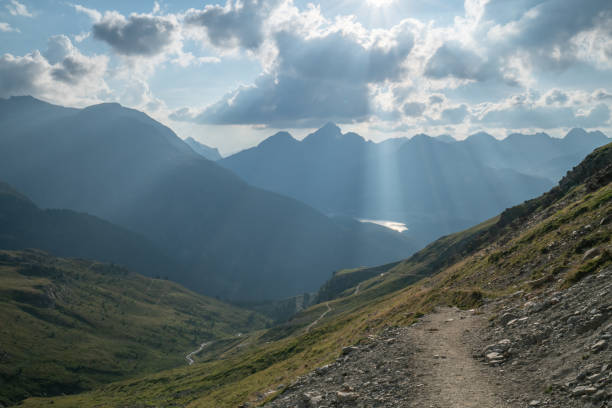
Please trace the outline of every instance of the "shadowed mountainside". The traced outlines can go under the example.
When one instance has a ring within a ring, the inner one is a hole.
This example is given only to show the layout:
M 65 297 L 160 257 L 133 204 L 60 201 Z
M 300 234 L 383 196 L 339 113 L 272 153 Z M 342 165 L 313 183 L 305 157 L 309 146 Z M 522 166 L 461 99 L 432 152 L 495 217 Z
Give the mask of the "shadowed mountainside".
M 381 243 L 365 229 L 334 221 L 310 207 L 287 197 L 251 187 L 234 174 L 197 154 L 169 129 L 141 112 L 124 108 L 117 104 L 101 104 L 78 110 L 54 106 L 30 97 L 15 97 L 0 101 L 0 177 L 44 208 L 64 208 L 91 214 L 141 234 L 168 253 L 185 267 L 164 274 L 194 290 L 235 300 L 277 299 L 316 289 L 332 271 L 348 266 L 371 265 L 403 258 L 416 250 L 405 238 L 391 231 L 386 232 L 387 242 Z
M 0 248 L 13 250 L 31 248 L 36 248 L 51 252 L 55 255 L 84 258 L 116 263 L 148 276 L 164 276 L 180 266 L 151 242 L 137 234 L 90 215 L 67 210 L 41 210 L 29 199 L 6 184 L 0 182 Z

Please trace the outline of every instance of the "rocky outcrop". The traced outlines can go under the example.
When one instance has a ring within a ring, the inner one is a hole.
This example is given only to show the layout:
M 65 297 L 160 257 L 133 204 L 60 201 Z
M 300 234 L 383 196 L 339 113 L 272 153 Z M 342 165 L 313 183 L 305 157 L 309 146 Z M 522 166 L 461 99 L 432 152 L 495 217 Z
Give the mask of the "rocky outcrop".
M 535 383 L 541 385 L 536 401 L 540 401 L 539 405 L 559 407 L 608 407 L 612 393 L 612 351 L 609 346 L 612 336 L 612 268 L 608 267 L 565 290 L 550 289 L 538 295 L 519 293 L 496 302 L 490 309 L 498 309 L 497 317 L 486 332 L 484 340 L 488 342 L 477 355 L 485 364 L 499 366 L 517 383 Z

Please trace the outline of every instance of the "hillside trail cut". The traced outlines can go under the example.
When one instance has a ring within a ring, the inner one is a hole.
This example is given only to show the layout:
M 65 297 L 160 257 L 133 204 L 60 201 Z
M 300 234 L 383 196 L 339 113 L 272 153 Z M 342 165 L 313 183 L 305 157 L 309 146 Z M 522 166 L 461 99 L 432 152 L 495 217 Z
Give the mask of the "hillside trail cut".
M 332 311 L 332 309 L 329 304 L 329 302 L 327 302 L 326 305 L 327 309 L 314 321 L 308 325 L 305 331 L 307 333 L 323 319 L 328 313 Z
M 507 394 L 506 385 L 498 369 L 484 365 L 473 357 L 473 344 L 479 344 L 478 331 L 487 325 L 486 317 L 471 312 L 448 308 L 441 308 L 409 327 L 387 328 L 380 335 L 372 336 L 357 346 L 345 347 L 336 361 L 299 378 L 266 407 L 412 407 L 427 408 L 511 408 L 520 407 L 514 401 L 504 400 L 501 395 Z

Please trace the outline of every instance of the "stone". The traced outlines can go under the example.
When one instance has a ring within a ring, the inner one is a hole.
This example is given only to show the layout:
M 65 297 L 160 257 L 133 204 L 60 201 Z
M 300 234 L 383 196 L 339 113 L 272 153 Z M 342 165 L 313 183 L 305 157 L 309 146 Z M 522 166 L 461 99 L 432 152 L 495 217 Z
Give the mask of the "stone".
M 587 380 L 592 384 L 596 383 L 597 382 L 601 379 L 604 378 L 604 374 L 602 373 L 597 373 L 587 377 Z
M 598 248 L 591 248 L 584 253 L 583 257 L 583 261 L 584 261 L 595 258 L 601 254 L 601 250 Z
M 541 401 L 537 400 L 533 400 L 529 402 L 529 406 L 532 407 L 536 407 L 541 405 Z
M 340 402 L 345 402 L 354 401 L 358 399 L 359 396 L 360 395 L 354 392 L 347 392 L 339 391 L 335 394 Z
M 511 313 L 504 313 L 500 318 L 500 323 L 503 325 L 507 325 L 508 323 L 509 322 L 517 318 L 517 316 Z
M 310 405 L 311 406 L 316 406 L 323 400 L 323 396 L 320 394 L 313 391 L 309 392 L 305 392 L 303 395 L 303 401 Z
M 485 358 L 489 361 L 496 361 L 503 360 L 504 356 L 501 354 L 497 352 L 491 352 L 487 354 L 486 353 Z
M 358 349 L 358 347 L 353 346 L 349 346 L 347 347 L 343 347 L 342 350 L 342 356 L 347 355 L 354 351 L 357 351 Z
M 595 387 L 589 386 L 576 386 L 572 391 L 572 395 L 575 396 L 590 395 L 594 394 L 598 391 Z
M 507 350 L 511 347 L 511 343 L 512 344 L 510 339 L 501 339 L 497 344 L 498 347 L 502 350 Z
M 593 400 L 598 401 L 606 399 L 608 396 L 608 392 L 602 389 L 602 390 L 597 391 L 593 396 Z
M 330 367 L 330 365 L 329 364 L 317 368 L 316 370 L 315 368 L 315 373 L 319 375 L 324 375 L 329 371 Z
M 591 346 L 591 351 L 595 352 L 599 352 L 603 350 L 607 347 L 608 344 L 606 340 L 600 340 Z

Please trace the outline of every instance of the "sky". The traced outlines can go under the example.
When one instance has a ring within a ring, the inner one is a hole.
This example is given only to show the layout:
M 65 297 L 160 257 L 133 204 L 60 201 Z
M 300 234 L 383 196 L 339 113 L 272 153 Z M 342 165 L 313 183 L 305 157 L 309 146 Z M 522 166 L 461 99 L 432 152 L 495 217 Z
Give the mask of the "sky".
M 533 133 L 542 131 L 560 137 L 573 127 L 600 130 L 612 137 L 612 0 L 322 0 L 313 2 L 298 0 L 127 1 L 107 0 L 0 0 L 0 98 L 27 94 L 58 105 L 81 107 L 108 101 L 141 110 L 173 129 L 181 138 L 192 137 L 227 154 L 255 145 L 279 130 L 288 130 L 299 139 L 330 121 L 374 141 L 425 133 L 431 135 L 449 134 L 458 139 L 483 130 L 501 138 L 512 132 Z

